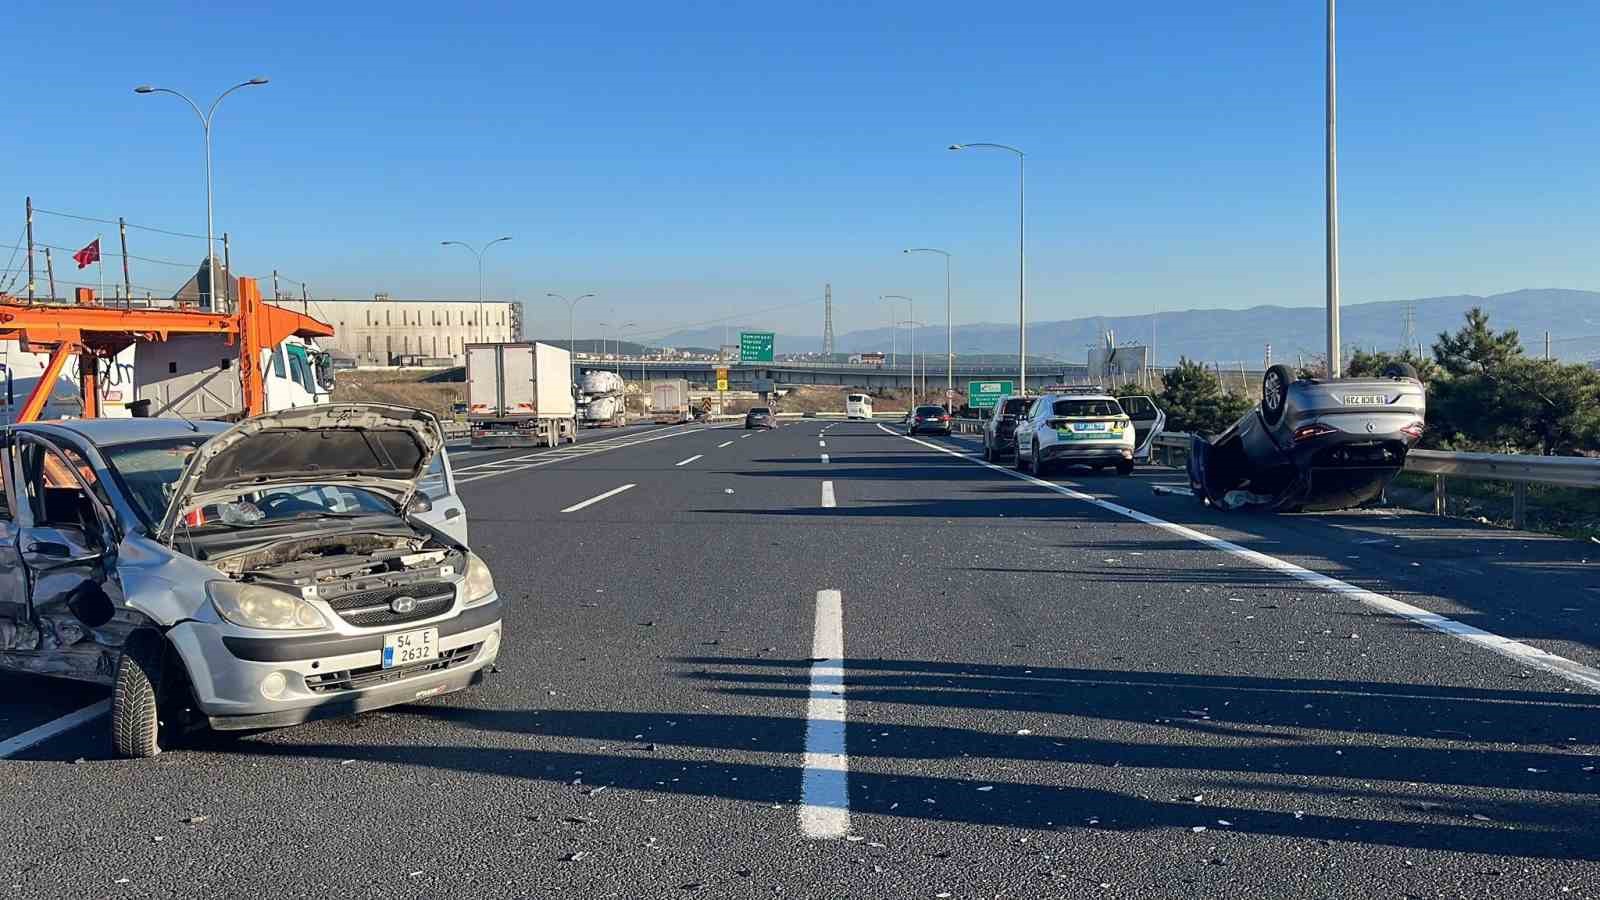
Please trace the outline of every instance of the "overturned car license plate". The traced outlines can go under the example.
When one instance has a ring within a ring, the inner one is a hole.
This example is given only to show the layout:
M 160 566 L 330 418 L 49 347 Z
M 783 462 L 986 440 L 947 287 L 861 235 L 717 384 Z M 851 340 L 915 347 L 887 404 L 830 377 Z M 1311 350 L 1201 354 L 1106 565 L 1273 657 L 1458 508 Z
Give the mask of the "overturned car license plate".
M 1375 406 L 1387 404 L 1387 398 L 1380 394 L 1349 394 L 1341 396 L 1342 401 L 1345 405 L 1358 406 Z
M 415 631 L 386 635 L 384 641 L 382 660 L 382 668 L 386 669 L 436 660 L 438 656 L 438 628 L 429 628 Z

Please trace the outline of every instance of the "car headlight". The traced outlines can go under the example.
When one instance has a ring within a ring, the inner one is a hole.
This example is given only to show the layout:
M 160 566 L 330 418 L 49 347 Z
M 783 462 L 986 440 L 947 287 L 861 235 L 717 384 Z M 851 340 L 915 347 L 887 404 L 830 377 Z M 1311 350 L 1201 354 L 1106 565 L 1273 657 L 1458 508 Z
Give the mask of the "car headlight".
M 311 630 L 327 627 L 326 620 L 316 607 L 300 597 L 277 589 L 264 586 L 230 581 L 211 581 L 205 586 L 213 605 L 221 617 L 228 622 L 245 627 L 276 630 Z
M 469 606 L 484 602 L 496 592 L 492 575 L 486 563 L 478 555 L 469 553 L 465 579 L 465 605 Z

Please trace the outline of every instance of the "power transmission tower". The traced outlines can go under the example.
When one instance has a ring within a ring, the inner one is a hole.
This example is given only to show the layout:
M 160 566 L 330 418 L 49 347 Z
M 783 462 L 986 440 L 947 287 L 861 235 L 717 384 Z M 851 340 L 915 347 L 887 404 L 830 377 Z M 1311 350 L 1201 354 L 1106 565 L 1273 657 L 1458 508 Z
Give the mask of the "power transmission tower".
M 830 357 L 835 351 L 835 342 L 832 311 L 831 284 L 825 284 L 825 316 L 823 338 L 823 354 Z
M 1416 342 L 1416 329 L 1414 305 L 1408 303 L 1405 308 L 1403 336 L 1401 344 L 1402 353 L 1410 352 L 1411 348 Z

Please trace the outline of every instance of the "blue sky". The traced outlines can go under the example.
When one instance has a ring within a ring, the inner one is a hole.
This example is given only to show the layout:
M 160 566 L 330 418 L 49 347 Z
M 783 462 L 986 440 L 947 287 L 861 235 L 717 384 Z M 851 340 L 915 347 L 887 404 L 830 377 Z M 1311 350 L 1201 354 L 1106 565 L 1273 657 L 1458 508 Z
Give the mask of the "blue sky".
M 1290 2 L 706 4 L 274 4 L 247 10 L 192 5 L 23 2 L 6 15 L 7 148 L 0 163 L 0 244 L 15 243 L 25 193 L 45 208 L 204 233 L 199 125 L 175 97 L 133 95 L 143 81 L 203 97 L 257 73 L 273 80 L 225 100 L 215 127 L 217 229 L 232 232 L 236 270 L 264 275 L 275 267 L 324 296 L 473 296 L 472 257 L 437 242 L 515 236 L 486 257 L 488 293 L 528 300 L 530 332 L 566 331 L 548 292 L 602 294 L 580 317 L 580 331 L 625 318 L 653 329 L 785 305 L 743 320 L 787 332 L 818 333 L 822 284 L 832 282 L 839 332 L 885 323 L 881 292 L 918 296 L 919 318 L 936 318 L 944 283 L 937 257 L 900 255 L 903 246 L 939 246 L 955 252 L 955 321 L 1007 321 L 1015 313 L 1015 160 L 1001 153 L 947 153 L 950 142 L 1001 141 L 1027 150 L 1031 317 L 1040 320 L 1177 308 L 1320 303 L 1322 291 L 1322 3 Z M 1341 9 L 1341 164 L 1346 302 L 1543 287 L 1600 288 L 1599 7 L 1585 2 L 1344 0 Z M 134 231 L 134 255 L 197 260 L 205 243 Z M 40 215 L 39 240 L 78 247 L 103 226 Z M 175 287 L 178 269 L 135 262 L 135 283 Z

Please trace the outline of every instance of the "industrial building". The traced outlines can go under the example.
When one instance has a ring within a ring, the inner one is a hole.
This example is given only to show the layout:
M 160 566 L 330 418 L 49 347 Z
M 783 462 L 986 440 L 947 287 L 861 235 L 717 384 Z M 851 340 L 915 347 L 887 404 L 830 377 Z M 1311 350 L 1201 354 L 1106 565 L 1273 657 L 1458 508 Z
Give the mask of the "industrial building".
M 338 300 L 314 299 L 309 302 L 310 314 L 334 326 L 334 337 L 318 339 L 320 344 L 338 356 L 354 358 L 358 365 L 396 365 L 448 359 L 453 366 L 465 364 L 464 346 L 468 343 L 514 341 L 522 339 L 521 305 L 518 301 L 487 300 L 482 303 L 483 323 L 480 327 L 477 301 L 393 299 L 380 293 L 370 300 Z

